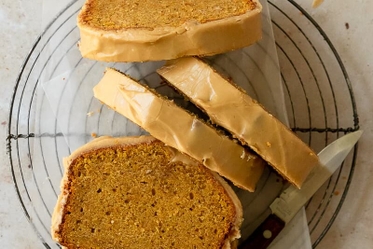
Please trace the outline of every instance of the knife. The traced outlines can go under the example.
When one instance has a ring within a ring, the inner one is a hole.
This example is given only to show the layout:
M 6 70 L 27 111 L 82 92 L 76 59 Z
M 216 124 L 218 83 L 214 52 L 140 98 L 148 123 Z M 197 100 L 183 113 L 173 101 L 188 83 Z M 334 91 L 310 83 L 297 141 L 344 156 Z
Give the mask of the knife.
M 318 155 L 321 165 L 317 167 L 311 172 L 301 189 L 298 189 L 292 185 L 287 188 L 281 193 L 279 197 L 274 200 L 270 206 L 271 213 L 265 220 L 239 247 L 239 249 L 266 249 L 283 229 L 287 223 L 291 220 L 320 187 L 328 180 L 339 167 L 362 135 L 363 131 L 355 131 L 355 132 L 347 134 L 325 147 Z

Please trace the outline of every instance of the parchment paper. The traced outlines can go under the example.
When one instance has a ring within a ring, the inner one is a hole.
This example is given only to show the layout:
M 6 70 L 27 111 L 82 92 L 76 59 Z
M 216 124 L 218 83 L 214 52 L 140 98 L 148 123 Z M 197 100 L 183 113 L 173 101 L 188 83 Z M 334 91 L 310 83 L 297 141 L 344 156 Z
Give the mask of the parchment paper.
M 92 89 L 101 78 L 106 67 L 114 67 L 147 84 L 156 89 L 161 93 L 175 99 L 180 104 L 189 107 L 177 94 L 170 89 L 160 84 L 161 80 L 154 71 L 165 63 L 161 62 L 129 63 L 104 63 L 83 59 L 76 45 L 79 38 L 79 33 L 74 23 L 68 25 L 64 24 L 57 33 L 58 37 L 48 43 L 46 51 L 51 52 L 40 55 L 48 58 L 48 64 L 40 78 L 42 87 L 50 106 L 50 110 L 68 148 L 66 155 L 96 137 L 102 135 L 125 136 L 145 134 L 146 132 L 125 118 L 108 109 L 93 97 Z M 266 0 L 262 0 L 263 10 L 263 39 L 253 46 L 224 54 L 208 57 L 209 62 L 220 72 L 230 77 L 275 116 L 288 126 L 288 122 L 278 60 L 268 5 Z M 261 182 L 262 193 L 268 191 L 268 195 L 259 195 L 236 191 L 243 203 L 250 203 L 250 208 L 245 209 L 245 221 L 243 225 L 243 238 L 247 237 L 262 219 L 263 211 L 281 190 L 282 186 L 268 170 Z M 299 248 L 311 248 L 308 228 L 304 210 L 301 210 L 293 221 L 285 229 L 271 247 L 276 249 Z M 47 25 L 54 17 L 60 7 L 51 0 L 43 0 L 43 23 Z M 76 15 L 79 9 L 75 9 L 75 13 L 69 9 L 71 15 Z M 84 1 L 80 0 L 75 5 L 82 5 Z M 72 30 L 64 30 L 66 25 Z M 40 119 L 35 122 L 42 122 Z

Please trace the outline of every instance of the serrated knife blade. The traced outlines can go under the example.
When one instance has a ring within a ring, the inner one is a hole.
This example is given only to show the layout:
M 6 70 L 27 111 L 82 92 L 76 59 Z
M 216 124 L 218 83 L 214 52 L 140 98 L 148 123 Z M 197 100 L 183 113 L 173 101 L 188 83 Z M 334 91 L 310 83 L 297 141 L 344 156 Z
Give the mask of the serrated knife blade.
M 322 166 L 317 167 L 311 172 L 301 189 L 298 189 L 291 185 L 282 192 L 279 197 L 274 200 L 270 206 L 271 213 L 259 227 L 254 231 L 252 235 L 239 246 L 240 249 L 266 249 L 277 236 L 285 226 L 289 222 L 314 194 L 333 174 L 340 166 L 363 133 L 362 131 L 356 131 L 343 136 L 323 149 L 318 155 L 320 161 Z

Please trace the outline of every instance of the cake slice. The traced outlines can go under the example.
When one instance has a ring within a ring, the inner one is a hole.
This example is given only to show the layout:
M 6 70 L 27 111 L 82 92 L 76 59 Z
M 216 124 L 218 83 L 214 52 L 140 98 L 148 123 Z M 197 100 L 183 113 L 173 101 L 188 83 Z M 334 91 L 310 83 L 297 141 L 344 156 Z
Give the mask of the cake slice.
M 222 135 L 215 129 L 180 107 L 173 102 L 161 96 L 151 89 L 146 86 L 139 83 L 127 76 L 113 69 L 108 69 L 99 84 L 94 87 L 94 95 L 97 99 L 135 123 L 166 144 L 194 158 L 207 167 L 225 177 L 238 186 L 253 192 L 257 183 L 264 169 L 265 163 L 262 159 L 250 150 L 248 150 L 226 136 Z
M 101 61 L 120 62 L 159 60 L 172 59 L 188 55 L 210 55 L 224 52 L 248 46 L 259 40 L 262 34 L 261 27 L 261 15 L 262 7 L 258 0 L 206 0 L 202 1 L 188 0 L 181 1 L 169 0 L 156 1 L 150 0 L 113 0 L 109 1 L 101 0 L 87 0 L 79 13 L 77 24 L 79 28 L 81 38 L 79 47 L 83 57 Z
M 64 247 L 69 249 L 82 248 L 200 248 L 234 248 L 240 235 L 239 228 L 242 221 L 242 207 L 236 195 L 224 180 L 193 159 L 149 136 L 125 137 L 120 138 L 106 137 L 98 138 L 75 151 L 64 161 L 65 170 L 61 185 L 61 191 L 52 218 L 51 236 Z
M 233 83 L 223 77 L 206 63 L 197 58 L 190 57 L 174 60 L 169 62 L 162 68 L 158 70 L 159 74 L 171 85 L 192 101 L 196 105 L 206 112 L 212 121 L 228 130 L 245 145 L 247 145 L 256 152 L 287 180 L 300 188 L 302 184 L 310 172 L 319 162 L 317 155 L 300 139 L 288 128 L 272 115 L 265 110 L 261 105 Z

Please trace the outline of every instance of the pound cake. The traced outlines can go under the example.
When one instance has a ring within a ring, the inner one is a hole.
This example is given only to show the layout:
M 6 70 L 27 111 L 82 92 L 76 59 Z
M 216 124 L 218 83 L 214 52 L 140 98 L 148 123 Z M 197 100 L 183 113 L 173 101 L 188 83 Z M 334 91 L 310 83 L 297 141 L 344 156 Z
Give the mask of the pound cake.
M 257 153 L 288 181 L 300 188 L 302 184 L 312 169 L 319 164 L 318 157 L 300 138 L 277 119 L 269 113 L 257 102 L 236 85 L 223 77 L 211 67 L 200 59 L 192 57 L 174 60 L 167 62 L 165 66 L 157 71 L 166 81 L 208 114 L 212 122 L 217 124 L 223 127 L 229 131 L 244 144 L 248 146 Z
M 82 248 L 131 248 L 135 249 L 154 248 L 236 248 L 237 240 L 240 236 L 239 228 L 242 221 L 242 207 L 235 193 L 223 179 L 196 161 L 150 136 L 117 138 L 109 137 L 98 138 L 75 151 L 64 161 L 65 170 L 61 185 L 61 191 L 52 218 L 51 236 L 64 247 L 69 249 Z
M 87 0 L 79 13 L 77 22 L 81 38 L 79 46 L 82 56 L 88 58 L 101 61 L 116 62 L 167 60 L 189 55 L 212 55 L 248 46 L 259 40 L 262 36 L 261 25 L 261 15 L 262 7 L 258 0 L 206 0 L 202 1 L 192 0 L 164 0 L 160 1 L 146 0 L 130 0 L 126 1 L 118 0 L 107 1 L 103 0 Z
M 262 159 L 250 150 L 245 148 L 226 136 L 221 134 L 215 129 L 187 111 L 177 105 L 172 101 L 161 96 L 152 89 L 142 84 L 137 82 L 121 72 L 109 68 L 102 79 L 94 88 L 94 96 L 109 107 L 121 114 L 147 131 L 153 136 L 168 145 L 194 158 L 207 167 L 228 179 L 237 186 L 250 191 L 254 191 L 257 183 L 264 169 L 265 163 Z

